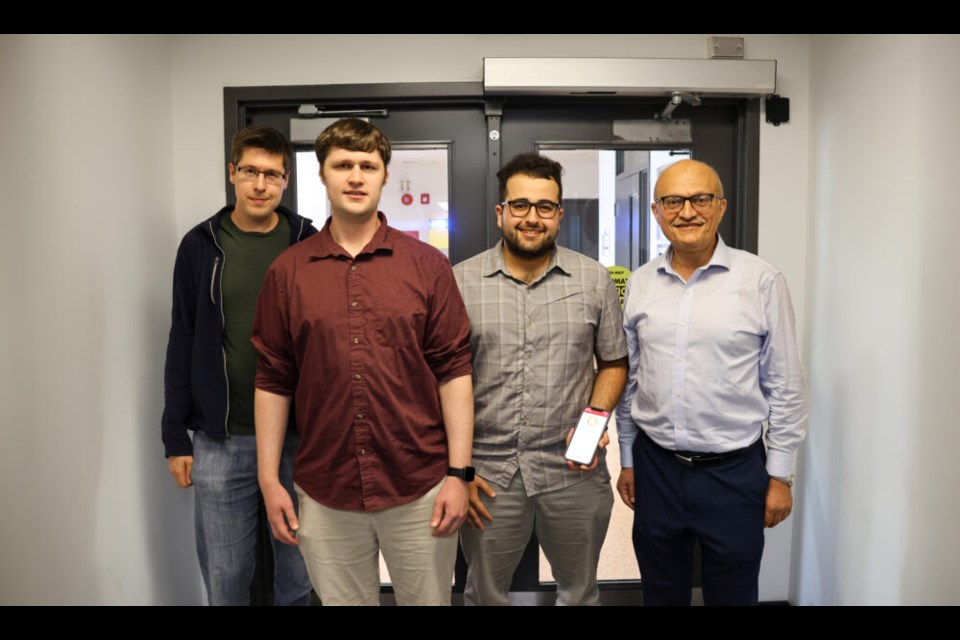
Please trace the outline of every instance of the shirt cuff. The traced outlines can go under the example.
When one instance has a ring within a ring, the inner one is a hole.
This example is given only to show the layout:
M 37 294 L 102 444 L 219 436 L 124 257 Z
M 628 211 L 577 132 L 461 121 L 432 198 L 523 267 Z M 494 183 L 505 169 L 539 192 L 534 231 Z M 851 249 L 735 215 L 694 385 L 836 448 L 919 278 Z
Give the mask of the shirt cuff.
M 791 453 L 774 450 L 768 450 L 767 455 L 766 469 L 769 476 L 786 477 L 795 474 L 795 456 Z
M 617 424 L 618 441 L 620 448 L 620 462 L 622 468 L 633 468 L 633 453 L 632 449 L 638 435 L 637 427 L 633 423 L 632 419 L 628 418 L 622 421 L 618 415 Z
M 439 376 L 435 371 L 434 374 L 437 379 L 438 384 L 441 385 L 454 379 L 465 376 L 471 376 L 473 372 L 472 363 L 469 361 L 447 371 L 443 371 Z

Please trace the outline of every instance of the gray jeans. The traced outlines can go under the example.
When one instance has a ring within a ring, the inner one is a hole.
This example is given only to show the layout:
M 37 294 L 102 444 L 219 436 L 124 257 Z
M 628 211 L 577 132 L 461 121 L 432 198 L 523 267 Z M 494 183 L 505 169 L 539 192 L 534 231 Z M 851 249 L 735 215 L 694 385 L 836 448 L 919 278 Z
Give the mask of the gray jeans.
M 492 522 L 484 521 L 485 529 L 479 532 L 466 523 L 461 530 L 461 544 L 469 566 L 464 596 L 465 605 L 507 605 L 509 585 L 534 530 L 559 586 L 557 605 L 599 605 L 597 570 L 601 548 L 608 528 L 614 499 L 607 474 L 596 474 L 574 485 L 558 490 L 527 497 L 519 471 L 506 489 L 492 485 L 496 492 L 496 498 L 487 497 L 481 491 L 481 498 L 494 518 Z

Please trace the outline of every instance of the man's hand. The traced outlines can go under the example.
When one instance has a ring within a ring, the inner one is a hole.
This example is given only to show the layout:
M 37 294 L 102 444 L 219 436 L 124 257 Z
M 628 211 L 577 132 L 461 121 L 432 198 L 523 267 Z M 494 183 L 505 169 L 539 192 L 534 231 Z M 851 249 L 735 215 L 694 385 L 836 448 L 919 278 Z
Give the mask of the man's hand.
M 478 530 L 485 529 L 482 519 L 492 522 L 493 518 L 481 500 L 479 495 L 481 491 L 489 497 L 496 498 L 496 492 L 479 475 L 475 475 L 475 479 L 469 484 L 469 500 L 467 520 L 471 527 Z
M 587 471 L 595 469 L 597 467 L 599 460 L 599 455 L 595 455 L 591 466 L 579 465 L 569 460 L 566 461 L 568 469 L 576 471 Z M 598 444 L 598 449 L 604 449 L 609 443 L 609 431 L 605 430 Z M 566 437 L 566 443 L 569 447 L 575 428 L 570 428 Z
M 298 541 L 295 536 L 296 532 L 299 528 L 299 524 L 290 495 L 286 489 L 278 482 L 267 487 L 261 486 L 261 491 L 264 497 L 265 509 L 273 536 L 279 541 L 288 545 L 298 545 Z
M 635 509 L 635 476 L 633 468 L 622 468 L 616 484 L 617 491 L 626 506 L 633 510 Z
M 430 526 L 434 529 L 432 536 L 447 536 L 455 533 L 459 530 L 467 516 L 469 497 L 468 483 L 459 478 L 448 476 L 444 482 L 436 499 Z
M 766 496 L 766 501 L 764 519 L 764 526 L 770 528 L 774 527 L 789 516 L 792 510 L 792 492 L 790 487 L 780 481 L 770 478 Z
M 169 456 L 168 461 L 169 471 L 180 488 L 184 488 L 192 486 L 192 476 L 193 456 Z

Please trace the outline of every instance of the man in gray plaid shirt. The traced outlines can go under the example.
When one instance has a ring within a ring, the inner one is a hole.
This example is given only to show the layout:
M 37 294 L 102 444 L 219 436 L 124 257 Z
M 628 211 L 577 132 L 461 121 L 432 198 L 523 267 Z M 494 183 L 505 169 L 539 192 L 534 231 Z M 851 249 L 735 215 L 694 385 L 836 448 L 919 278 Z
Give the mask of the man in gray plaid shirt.
M 470 488 L 469 527 L 461 529 L 461 542 L 469 567 L 464 597 L 467 604 L 494 605 L 509 604 L 507 595 L 512 577 L 534 530 L 558 582 L 558 605 L 600 604 L 596 573 L 600 551 L 610 519 L 613 497 L 602 449 L 590 466 L 574 465 L 563 458 L 571 431 L 586 405 L 612 410 L 623 392 L 627 376 L 627 351 L 618 296 L 607 270 L 592 259 L 554 244 L 562 217 L 562 166 L 545 157 L 529 153 L 516 156 L 498 172 L 501 204 L 495 208 L 502 239 L 495 247 L 454 267 L 454 273 L 470 317 L 474 373 L 475 421 L 473 458 L 477 475 Z

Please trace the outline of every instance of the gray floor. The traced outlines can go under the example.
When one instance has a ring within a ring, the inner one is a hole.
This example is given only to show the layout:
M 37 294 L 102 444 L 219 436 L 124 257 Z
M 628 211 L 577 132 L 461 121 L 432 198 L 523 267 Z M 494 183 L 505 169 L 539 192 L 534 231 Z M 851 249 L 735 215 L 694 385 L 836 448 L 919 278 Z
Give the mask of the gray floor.
M 614 589 L 601 589 L 601 601 L 603 606 L 642 606 L 642 594 L 638 588 Z M 539 592 L 512 592 L 510 596 L 511 604 L 515 606 L 552 606 L 555 602 L 556 595 L 554 591 L 541 591 Z M 383 593 L 380 600 L 382 606 L 395 606 L 394 594 L 389 593 Z M 693 590 L 692 606 L 703 606 L 702 594 L 700 589 Z M 463 602 L 462 594 L 454 593 L 452 599 L 452 605 L 461 606 Z

